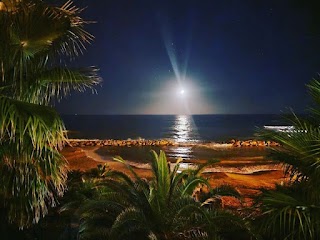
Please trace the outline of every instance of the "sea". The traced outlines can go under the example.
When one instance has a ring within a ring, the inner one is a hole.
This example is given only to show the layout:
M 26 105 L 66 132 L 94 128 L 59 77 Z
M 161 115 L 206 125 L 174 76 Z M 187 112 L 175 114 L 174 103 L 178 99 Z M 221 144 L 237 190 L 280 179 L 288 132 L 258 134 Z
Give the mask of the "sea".
M 254 138 L 257 131 L 265 126 L 276 126 L 285 125 L 281 115 L 273 114 L 243 114 L 239 115 L 61 115 L 68 131 L 69 138 L 100 139 L 171 139 L 177 142 L 209 142 L 213 141 L 220 142 L 230 141 L 232 139 L 249 139 Z

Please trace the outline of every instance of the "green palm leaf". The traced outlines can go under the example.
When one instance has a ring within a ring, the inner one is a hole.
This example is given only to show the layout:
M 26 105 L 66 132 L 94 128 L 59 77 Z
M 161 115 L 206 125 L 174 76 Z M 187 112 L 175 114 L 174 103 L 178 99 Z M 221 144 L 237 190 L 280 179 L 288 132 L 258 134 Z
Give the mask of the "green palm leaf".
M 114 239 L 122 239 L 126 238 L 128 239 L 130 238 L 130 234 L 137 231 L 149 233 L 148 223 L 146 219 L 145 220 L 145 215 L 138 209 L 133 207 L 129 207 L 129 208 L 124 209 L 117 217 L 113 224 L 112 228 L 111 229 L 111 237 Z
M 56 68 L 45 70 L 43 70 L 38 74 L 33 83 L 30 84 L 30 90 L 24 98 L 30 102 L 41 104 L 47 104 L 51 102 L 52 98 L 60 100 L 61 98 L 66 96 L 72 92 L 70 91 L 76 91 L 83 92 L 87 89 L 91 89 L 94 93 L 95 91 L 93 87 L 101 82 L 100 78 L 97 74 L 98 70 L 94 67 L 79 69 L 74 69 L 64 68 L 58 67 L 60 68 Z
M 94 189 L 105 188 L 108 190 L 99 196 L 94 196 L 95 200 L 90 201 L 81 207 L 81 236 L 93 233 L 96 228 L 98 233 L 102 227 L 101 222 L 105 223 L 105 231 L 110 233 L 109 239 L 217 239 L 226 234 L 223 230 L 226 225 L 228 229 L 230 228 L 235 229 L 233 233 L 239 230 L 251 234 L 243 220 L 230 213 L 219 212 L 215 209 L 201 207 L 201 203 L 196 201 L 190 193 L 198 183 L 206 184 L 206 181 L 198 175 L 201 171 L 186 171 L 178 172 L 179 166 L 179 159 L 172 172 L 163 151 L 159 155 L 152 151 L 151 153 L 153 157 L 152 162 L 153 175 L 150 181 L 145 181 L 139 177 L 135 171 L 121 157 L 116 157 L 115 160 L 127 165 L 132 174 L 133 180 L 123 173 L 111 171 Z M 95 235 L 96 239 L 102 238 L 102 235 Z M 113 218 L 113 222 L 112 226 L 109 225 Z
M 1 2 L 0 17 L 0 126 L 0 161 L 1 181 L 0 196 L 7 209 L 9 221 L 17 223 L 21 228 L 36 222 L 48 212 L 48 208 L 56 205 L 56 198 L 64 193 L 66 186 L 67 163 L 61 155 L 58 150 L 62 148 L 66 140 L 64 124 L 55 110 L 48 106 L 56 99 L 60 99 L 73 90 L 83 91 L 87 88 L 91 89 L 100 82 L 96 68 L 68 69 L 67 64 L 85 50 L 85 45 L 91 42 L 94 37 L 83 29 L 87 23 L 79 15 L 82 10 L 74 6 L 72 2 L 68 1 L 61 7 L 52 6 L 41 0 L 30 0 L 16 1 L 6 0 Z
M 318 227 L 320 223 L 320 204 L 315 205 L 311 202 L 306 202 L 304 193 L 296 187 L 289 189 L 277 187 L 277 191 L 269 191 L 265 192 L 261 200 L 264 213 L 263 218 L 264 219 L 262 227 L 263 231 L 270 234 L 276 234 L 286 239 L 317 239 L 320 233 Z
M 31 142 L 35 150 L 40 152 L 49 145 L 51 147 L 56 149 L 61 148 L 65 138 L 64 134 L 65 130 L 64 125 L 56 111 L 49 107 L 19 101 L 5 97 L 0 95 L 0 139 L 3 141 L 17 142 L 17 148 L 22 148 L 24 143 Z
M 264 131 L 262 135 L 278 142 L 283 146 L 279 149 L 275 149 L 270 156 L 284 165 L 285 174 L 290 177 L 290 182 L 283 187 L 279 186 L 274 191 L 263 191 L 258 201 L 263 213 L 258 222 L 262 230 L 268 238 L 287 239 L 319 239 L 320 209 L 319 203 L 320 199 L 319 185 L 320 183 L 320 126 L 319 118 L 320 108 L 320 84 L 318 80 L 313 79 L 307 86 L 310 94 L 313 98 L 314 102 L 314 106 L 310 108 L 308 115 L 302 116 L 298 116 L 293 113 L 291 117 L 287 118 L 288 124 L 294 126 L 294 131 L 287 133 Z

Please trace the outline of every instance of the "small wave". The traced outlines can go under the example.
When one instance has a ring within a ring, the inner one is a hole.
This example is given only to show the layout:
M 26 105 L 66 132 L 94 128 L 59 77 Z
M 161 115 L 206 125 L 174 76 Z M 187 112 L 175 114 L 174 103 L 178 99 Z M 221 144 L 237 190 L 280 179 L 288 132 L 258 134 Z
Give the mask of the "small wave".
M 228 167 L 222 166 L 208 167 L 203 170 L 203 173 L 227 173 L 238 174 L 249 175 L 261 173 L 266 172 L 281 170 L 281 165 L 277 164 L 267 164 L 263 165 L 252 166 L 236 167 Z M 127 164 L 133 167 L 141 169 L 150 170 L 151 170 L 151 165 L 148 163 L 138 163 L 130 161 L 126 161 Z M 180 172 L 184 170 L 189 170 L 187 169 L 193 170 L 197 168 L 197 164 L 191 163 L 179 163 L 179 167 L 178 172 Z M 170 163 L 170 167 L 172 171 L 175 167 L 177 163 Z
M 194 158 L 192 147 L 186 147 L 180 146 L 178 147 L 170 148 L 166 150 L 166 156 L 172 159 L 182 158 L 183 159 L 190 159 Z
M 151 170 L 152 168 L 151 169 L 151 164 L 147 163 L 138 163 L 130 161 L 127 161 L 126 159 L 126 163 L 131 166 L 137 168 L 142 169 L 146 169 Z
M 300 133 L 307 132 L 307 130 L 301 130 L 297 129 L 293 126 L 273 126 L 265 125 L 264 128 L 268 130 L 272 130 L 276 132 L 293 133 Z

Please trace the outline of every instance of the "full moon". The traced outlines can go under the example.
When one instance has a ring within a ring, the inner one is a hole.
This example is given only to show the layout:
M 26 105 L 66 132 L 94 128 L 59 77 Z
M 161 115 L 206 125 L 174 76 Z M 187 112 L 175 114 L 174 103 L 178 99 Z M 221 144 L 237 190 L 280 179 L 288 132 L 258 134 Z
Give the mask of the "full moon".
M 180 95 L 184 95 L 185 91 L 184 89 L 181 89 L 179 92 Z

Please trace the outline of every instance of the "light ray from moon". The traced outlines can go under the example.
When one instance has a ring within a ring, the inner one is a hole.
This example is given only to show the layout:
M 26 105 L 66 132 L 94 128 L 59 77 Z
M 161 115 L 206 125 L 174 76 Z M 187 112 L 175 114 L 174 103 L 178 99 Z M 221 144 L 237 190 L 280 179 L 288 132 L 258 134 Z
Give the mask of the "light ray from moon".
M 162 35 L 164 43 L 170 62 L 175 75 L 175 79 L 177 80 L 178 86 L 180 88 L 179 92 L 179 96 L 181 96 L 181 97 L 185 95 L 185 91 L 182 87 L 185 83 L 186 79 L 187 67 L 189 61 L 190 45 L 191 37 L 191 33 L 186 45 L 187 49 L 186 50 L 187 54 L 184 59 L 183 66 L 181 66 L 182 72 L 183 73 L 180 72 L 176 54 L 175 52 L 173 40 L 171 35 L 170 32 L 166 26 L 162 25 Z M 183 105 L 188 115 L 192 115 L 186 98 L 184 98 L 184 100 Z
M 183 65 L 179 66 L 176 54 L 175 52 L 174 43 L 172 36 L 169 30 L 168 26 L 166 26 L 162 22 L 162 36 L 166 50 L 168 56 L 173 70 L 177 81 L 179 85 L 182 85 L 185 80 L 186 77 L 189 60 L 192 37 L 192 28 L 191 26 L 188 30 L 189 33 L 186 40 L 185 48 L 183 52 L 186 54 L 183 60 Z
M 189 34 L 187 38 L 185 38 L 185 45 L 183 42 L 179 41 L 174 42 L 174 39 L 170 30 L 170 25 L 166 19 L 161 19 L 160 26 L 161 24 L 161 33 L 164 44 L 172 69 L 174 73 L 175 78 L 177 90 L 170 91 L 180 99 L 176 106 L 180 106 L 180 109 L 176 110 L 176 113 L 182 113 L 187 115 L 191 115 L 194 113 L 202 114 L 212 112 L 212 106 L 205 103 L 205 95 L 199 92 L 201 91 L 208 91 L 202 87 L 200 91 L 199 91 L 199 87 L 194 86 L 194 81 L 188 78 L 187 74 L 189 74 L 189 62 L 191 46 L 192 38 L 192 25 L 188 30 Z M 168 109 L 174 109 L 173 105 L 169 103 L 168 105 Z M 184 53 L 182 59 L 180 53 Z M 178 47 L 177 44 L 181 44 Z

